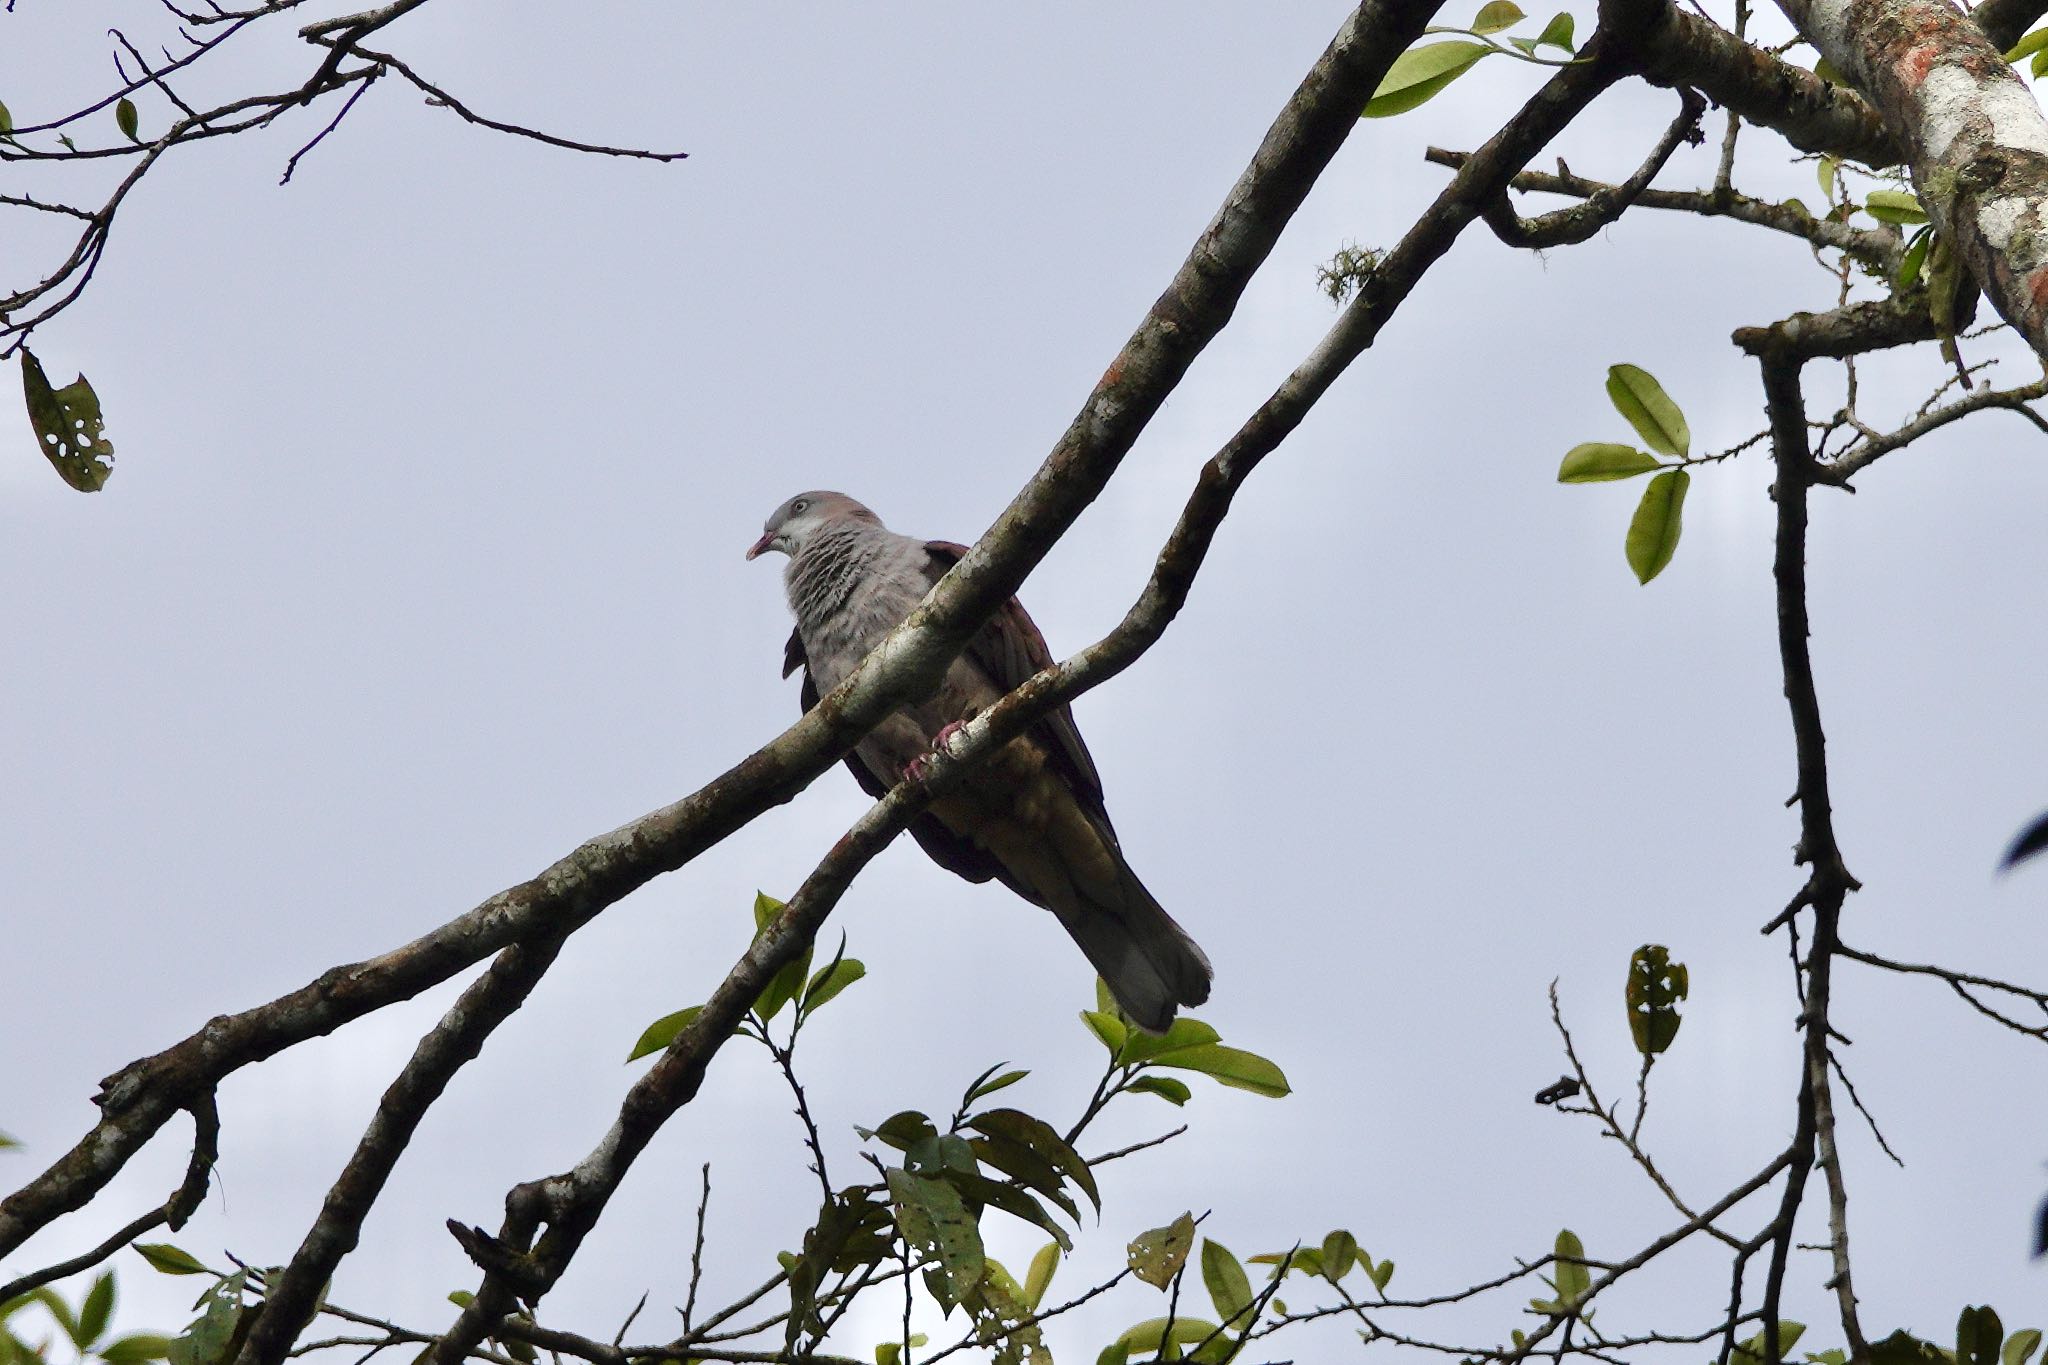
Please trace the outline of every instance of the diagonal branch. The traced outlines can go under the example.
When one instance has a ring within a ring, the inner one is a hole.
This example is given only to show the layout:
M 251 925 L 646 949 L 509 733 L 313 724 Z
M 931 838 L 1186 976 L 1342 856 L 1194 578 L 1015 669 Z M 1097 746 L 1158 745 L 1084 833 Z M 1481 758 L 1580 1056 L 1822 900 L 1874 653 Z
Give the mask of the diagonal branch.
M 906 698 L 929 690 L 985 618 L 1010 595 L 1102 487 L 1193 360 L 1225 324 L 1251 276 L 1356 121 L 1357 110 L 1433 13 L 1433 0 L 1364 0 L 1296 91 L 1207 229 L 1032 480 L 980 542 L 849 678 L 788 730 L 689 796 L 586 843 L 538 874 L 412 942 L 378 957 L 333 969 L 299 990 L 242 1014 L 218 1018 L 182 1042 L 107 1079 L 99 1099 L 103 1118 L 71 1151 L 0 1204 L 0 1255 L 92 1197 L 186 1099 L 239 1068 L 429 988 L 524 937 L 561 927 L 571 932 L 656 876 L 682 866 L 772 806 L 788 801 Z

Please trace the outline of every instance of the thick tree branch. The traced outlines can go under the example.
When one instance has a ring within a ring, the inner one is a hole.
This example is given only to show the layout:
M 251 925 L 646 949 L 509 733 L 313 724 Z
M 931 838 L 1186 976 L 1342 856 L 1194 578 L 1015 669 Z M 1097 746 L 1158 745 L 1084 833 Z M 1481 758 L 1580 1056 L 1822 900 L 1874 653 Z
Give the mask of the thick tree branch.
M 374 959 L 334 969 L 298 991 L 240 1015 L 219 1017 L 178 1045 L 109 1077 L 99 1098 L 104 1118 L 71 1152 L 0 1204 L 0 1255 L 51 1220 L 86 1203 L 185 1100 L 233 1071 L 430 987 L 529 934 L 575 929 L 655 876 L 676 869 L 770 807 L 790 799 L 906 698 L 928 690 L 990 612 L 1007 598 L 1097 493 L 1192 361 L 1227 321 L 1245 285 L 1352 126 L 1369 93 L 1434 12 L 1430 0 L 1368 0 L 1357 9 L 1293 96 L 1171 284 L 1120 352 L 1045 463 L 995 525 L 913 614 L 842 685 L 783 734 L 690 796 L 588 842 L 543 871 L 414 942 Z
M 1942 0 L 1780 0 L 1781 6 L 1822 54 L 1869 95 L 1906 160 L 1920 197 L 1943 237 L 1960 256 L 1992 305 L 2043 356 L 2048 358 L 2048 117 L 1990 39 L 1965 16 Z
M 454 1365 L 519 1299 L 535 1300 L 557 1280 L 638 1153 L 665 1119 L 694 1096 L 708 1062 L 773 973 L 807 946 L 851 878 L 928 803 L 957 777 L 958 766 L 974 762 L 1052 707 L 1122 671 L 1160 637 L 1180 608 L 1235 491 L 1367 343 L 1425 270 L 1517 169 L 1620 73 L 1619 64 L 1596 58 L 1561 71 L 1470 163 L 1385 261 L 1327 338 L 1206 467 L 1140 598 L 1112 633 L 1067 661 L 1039 673 L 963 728 L 923 781 L 902 783 L 848 831 L 788 903 L 786 910 L 727 977 L 693 1023 L 633 1090 L 604 1141 L 573 1171 L 521 1186 L 508 1197 L 505 1223 L 497 1236 L 457 1227 L 457 1236 L 487 1273 L 485 1283 L 435 1350 L 436 1365 Z M 548 1231 L 527 1251 L 527 1243 L 544 1223 Z
M 1882 120 L 1859 95 L 1751 45 L 1716 24 L 1667 0 L 1603 0 L 1603 13 L 1611 6 L 1644 12 L 1633 58 L 1642 74 L 1656 85 L 1693 87 L 1751 123 L 1774 129 L 1800 150 L 1833 153 L 1877 168 L 1896 163 L 1900 156 Z

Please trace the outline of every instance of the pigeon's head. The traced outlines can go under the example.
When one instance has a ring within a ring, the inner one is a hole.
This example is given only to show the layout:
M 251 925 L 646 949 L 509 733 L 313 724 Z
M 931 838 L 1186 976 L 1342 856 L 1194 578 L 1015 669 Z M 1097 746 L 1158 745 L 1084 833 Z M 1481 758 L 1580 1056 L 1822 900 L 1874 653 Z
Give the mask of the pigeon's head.
M 865 506 L 841 493 L 829 491 L 809 491 L 795 496 L 781 504 L 765 521 L 763 535 L 745 552 L 748 561 L 772 549 L 795 557 L 813 535 L 836 524 L 854 521 L 880 526 L 880 519 Z

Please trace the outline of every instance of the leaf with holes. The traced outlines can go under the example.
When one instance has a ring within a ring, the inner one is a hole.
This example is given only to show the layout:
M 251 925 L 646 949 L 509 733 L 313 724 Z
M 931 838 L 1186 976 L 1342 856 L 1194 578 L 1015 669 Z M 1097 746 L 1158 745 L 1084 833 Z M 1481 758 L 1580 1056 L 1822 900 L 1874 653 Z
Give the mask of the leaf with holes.
M 1625 539 L 1625 557 L 1641 584 L 1647 584 L 1667 567 L 1675 553 L 1682 529 L 1682 507 L 1689 484 L 1689 473 L 1682 469 L 1671 469 L 1651 480 L 1633 517 Z
M 898 1226 L 907 1241 L 936 1259 L 941 1276 L 953 1302 L 959 1302 L 979 1284 L 985 1272 L 985 1257 L 979 1230 L 956 1190 L 945 1182 L 891 1168 L 886 1176 Z
M 1631 1033 L 1638 1051 L 1647 1058 L 1667 1051 L 1682 1023 L 1676 1004 L 1689 996 L 1689 974 L 1685 965 L 1671 960 L 1668 949 L 1661 945 L 1642 945 L 1631 956 L 1625 992 Z
M 114 446 L 104 437 L 101 408 L 96 393 L 82 374 L 62 389 L 53 389 L 36 357 L 25 346 L 21 351 L 25 398 L 29 418 L 40 448 L 68 485 L 81 492 L 99 491 L 112 473 Z
M 1193 1243 L 1195 1224 L 1191 1214 L 1185 1213 L 1171 1223 L 1142 1233 L 1128 1244 L 1127 1257 L 1130 1269 L 1140 1280 L 1162 1290 L 1166 1289 L 1185 1264 Z

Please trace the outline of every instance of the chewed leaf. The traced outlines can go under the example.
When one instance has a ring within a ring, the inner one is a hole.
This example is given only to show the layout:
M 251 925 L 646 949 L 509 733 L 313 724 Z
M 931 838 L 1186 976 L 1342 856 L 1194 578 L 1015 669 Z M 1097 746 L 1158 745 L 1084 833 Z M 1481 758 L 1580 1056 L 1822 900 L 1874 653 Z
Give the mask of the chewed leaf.
M 1186 1262 L 1193 1243 L 1195 1224 L 1191 1214 L 1184 1213 L 1171 1224 L 1142 1233 L 1129 1244 L 1127 1255 L 1130 1268 L 1139 1279 L 1162 1290 L 1167 1288 Z
M 53 389 L 36 357 L 24 347 L 21 352 L 25 398 L 29 417 L 40 448 L 68 485 L 79 491 L 99 491 L 112 473 L 114 446 L 103 436 L 103 420 L 98 397 L 83 374 L 61 389 Z

